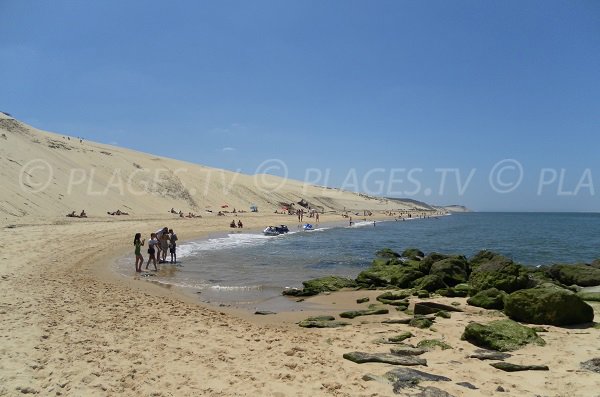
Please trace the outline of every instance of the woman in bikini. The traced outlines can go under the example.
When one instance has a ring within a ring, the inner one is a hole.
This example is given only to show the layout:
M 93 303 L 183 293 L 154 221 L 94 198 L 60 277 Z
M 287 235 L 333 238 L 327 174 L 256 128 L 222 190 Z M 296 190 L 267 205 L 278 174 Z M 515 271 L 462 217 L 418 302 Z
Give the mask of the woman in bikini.
M 145 240 L 141 240 L 141 233 L 136 233 L 134 237 L 134 241 L 133 243 L 135 247 L 135 255 L 136 259 L 135 262 L 136 272 L 141 272 L 141 267 L 143 263 L 144 259 L 141 253 L 141 246 L 143 246 L 145 242 Z

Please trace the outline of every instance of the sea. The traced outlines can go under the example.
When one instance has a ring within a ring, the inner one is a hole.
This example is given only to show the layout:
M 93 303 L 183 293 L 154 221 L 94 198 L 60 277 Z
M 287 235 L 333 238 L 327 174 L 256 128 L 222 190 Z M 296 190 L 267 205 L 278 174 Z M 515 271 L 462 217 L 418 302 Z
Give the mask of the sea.
M 474 212 L 402 221 L 360 221 L 351 226 L 347 223 L 323 224 L 310 231 L 303 231 L 290 216 L 289 233 L 277 236 L 265 236 L 259 232 L 240 232 L 217 235 L 202 240 L 187 242 L 178 246 L 178 265 L 163 264 L 159 272 L 149 272 L 139 276 L 135 274 L 131 256 L 125 257 L 116 262 L 116 271 L 127 277 L 139 277 L 169 288 L 176 287 L 202 301 L 218 305 L 234 306 L 254 310 L 294 310 L 298 308 L 296 301 L 281 295 L 285 288 L 301 287 L 304 280 L 331 275 L 353 278 L 370 265 L 376 251 L 382 248 L 390 248 L 400 252 L 409 247 L 415 247 L 427 253 L 434 251 L 449 254 L 461 254 L 469 257 L 484 249 L 498 252 L 526 266 L 550 265 L 556 263 L 588 263 L 600 257 L 600 213 L 489 213 Z

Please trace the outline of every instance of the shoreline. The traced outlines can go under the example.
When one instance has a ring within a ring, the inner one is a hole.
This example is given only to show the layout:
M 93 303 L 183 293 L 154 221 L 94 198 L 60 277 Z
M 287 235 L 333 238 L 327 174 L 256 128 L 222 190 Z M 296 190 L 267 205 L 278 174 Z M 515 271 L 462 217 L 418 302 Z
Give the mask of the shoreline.
M 392 367 L 381 364 L 356 364 L 342 358 L 343 354 L 353 351 L 389 352 L 389 346 L 375 344 L 374 340 L 408 331 L 414 334 L 410 344 L 426 339 L 440 339 L 450 344 L 452 349 L 425 353 L 429 365 L 422 370 L 451 378 L 452 382 L 435 383 L 423 382 L 423 386 L 437 386 L 455 396 L 560 396 L 593 396 L 600 387 L 598 374 L 579 369 L 579 363 L 600 355 L 597 347 L 598 330 L 546 326 L 546 347 L 530 346 L 516 352 L 510 362 L 526 364 L 550 364 L 550 372 L 505 373 L 491 368 L 487 363 L 465 357 L 477 348 L 459 338 L 466 324 L 473 321 L 486 322 L 499 318 L 498 314 L 467 306 L 463 298 L 435 298 L 436 302 L 448 303 L 457 302 L 465 312 L 453 314 L 451 319 L 439 319 L 434 329 L 425 330 L 383 323 L 385 319 L 405 318 L 405 314 L 391 310 L 388 315 L 360 317 L 349 321 L 350 326 L 337 329 L 303 329 L 293 323 L 312 315 L 310 311 L 262 316 L 230 308 L 218 308 L 183 296 L 174 289 L 117 277 L 110 267 L 118 257 L 133 253 L 130 239 L 136 231 L 151 231 L 167 223 L 186 241 L 208 236 L 213 231 L 227 232 L 226 223 L 219 216 L 186 221 L 159 216 L 146 220 L 140 219 L 67 222 L 59 218 L 53 223 L 4 229 L 2 261 L 0 267 L 0 311 L 4 319 L 0 324 L 0 395 L 17 396 L 24 390 L 42 395 L 131 396 L 166 396 L 170 390 L 180 395 L 233 396 L 387 396 L 392 394 L 391 385 L 361 380 L 368 372 L 380 376 Z M 342 311 L 362 308 L 355 302 L 358 297 L 368 296 L 372 299 L 383 291 L 345 291 L 306 299 L 323 309 L 314 314 L 338 314 Z M 244 219 L 248 230 L 282 218 L 265 215 Z M 480 389 L 467 390 L 456 382 L 470 382 Z M 600 305 L 593 304 L 597 314 Z

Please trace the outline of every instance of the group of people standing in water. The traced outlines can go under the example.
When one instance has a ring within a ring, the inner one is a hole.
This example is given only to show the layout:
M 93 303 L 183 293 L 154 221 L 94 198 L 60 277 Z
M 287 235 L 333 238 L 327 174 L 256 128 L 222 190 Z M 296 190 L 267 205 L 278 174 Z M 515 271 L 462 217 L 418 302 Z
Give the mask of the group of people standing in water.
M 151 261 L 155 271 L 158 271 L 157 261 L 158 259 L 158 263 L 166 263 L 167 251 L 170 253 L 170 263 L 172 264 L 176 263 L 176 243 L 178 238 L 172 229 L 165 227 L 155 232 L 150 234 L 150 238 L 148 241 L 148 249 L 147 251 L 149 255 L 145 268 L 147 270 Z M 136 233 L 134 237 L 135 256 L 136 258 L 135 264 L 136 272 L 141 272 L 144 259 L 141 253 L 141 247 L 145 245 L 145 239 L 141 239 L 141 233 Z

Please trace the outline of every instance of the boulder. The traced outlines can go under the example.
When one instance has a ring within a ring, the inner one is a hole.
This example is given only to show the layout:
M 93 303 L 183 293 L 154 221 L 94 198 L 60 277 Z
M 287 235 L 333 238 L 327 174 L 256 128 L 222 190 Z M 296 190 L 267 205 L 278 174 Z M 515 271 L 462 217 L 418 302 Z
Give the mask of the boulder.
M 472 297 L 467 300 L 467 303 L 470 305 L 487 309 L 491 309 L 502 310 L 504 307 L 504 301 L 507 296 L 507 293 L 496 288 L 491 288 L 479 292 Z
M 414 336 L 411 332 L 406 331 L 401 334 L 393 336 L 388 338 L 388 342 L 391 343 L 400 343 L 407 339 L 408 339 Z
M 414 284 L 416 289 L 420 290 L 424 290 L 429 292 L 433 292 L 441 289 L 448 288 L 448 285 L 443 280 L 442 276 L 435 274 L 431 274 L 433 275 L 428 275 L 416 280 L 415 280 Z
M 395 355 L 406 356 L 418 356 L 423 354 L 427 352 L 427 350 L 410 346 L 401 346 L 399 347 L 392 348 L 391 347 L 390 352 Z
M 385 248 L 380 250 L 375 253 L 376 256 L 382 258 L 399 258 L 401 255 L 398 253 L 388 248 Z
M 549 270 L 550 276 L 561 283 L 567 285 L 571 285 L 573 284 L 584 287 L 596 286 L 600 285 L 600 269 L 584 264 L 576 264 L 570 265 L 559 264 L 552 266 Z
M 416 248 L 408 248 L 403 251 L 401 255 L 404 258 L 415 260 L 422 260 L 425 255 L 423 252 Z
M 510 262 L 499 261 L 501 262 L 490 262 L 482 264 L 472 272 L 469 278 L 469 283 L 471 287 L 471 294 L 473 295 L 479 292 L 487 289 L 494 288 L 510 293 L 528 287 L 529 279 L 526 270 L 520 265 Z
M 402 389 L 411 388 L 423 381 L 434 382 L 440 382 L 438 381 L 448 382 L 452 380 L 446 377 L 432 374 L 410 368 L 398 367 L 384 374 L 386 379 L 394 383 L 394 394 L 400 394 Z
M 433 322 L 431 319 L 427 318 L 419 317 L 417 317 L 410 320 L 409 324 L 410 326 L 422 329 L 430 328 L 433 324 Z
M 445 297 L 468 297 L 471 287 L 467 283 L 462 283 L 450 288 L 445 288 L 434 291 L 438 294 Z
M 470 272 L 470 266 L 465 257 L 452 257 L 434 263 L 430 269 L 430 275 L 436 275 L 440 276 L 446 285 L 452 287 L 458 284 L 467 282 Z
M 541 346 L 545 345 L 545 341 L 537 335 L 535 331 L 516 322 L 511 320 L 497 320 L 485 325 L 478 323 L 472 323 L 466 326 L 462 339 L 482 348 L 504 352 L 516 350 L 528 344 L 533 343 Z
M 600 358 L 593 358 L 593 359 L 580 363 L 581 367 L 584 369 L 598 373 L 600 373 Z
M 390 260 L 382 260 L 386 263 L 374 259 L 371 267 L 361 272 L 356 279 L 356 283 L 364 287 L 384 287 L 393 286 L 403 288 L 411 288 L 414 281 L 425 275 L 417 269 L 411 266 L 402 264 L 394 259 Z
M 491 263 L 501 264 L 504 263 L 512 263 L 512 260 L 498 253 L 491 251 L 486 250 L 482 250 L 470 259 L 471 268 L 475 269 L 484 264 Z
M 560 326 L 572 325 L 592 322 L 594 318 L 593 308 L 573 292 L 558 288 L 533 288 L 512 293 L 506 298 L 504 310 L 505 314 L 514 320 L 533 324 L 544 324 Z
M 364 298 L 360 298 L 356 300 L 357 304 L 367 303 L 371 300 L 370 299 L 369 297 L 362 297 Z
M 331 276 L 324 277 L 310 280 L 303 282 L 304 288 L 302 289 L 288 289 L 283 291 L 283 295 L 294 296 L 311 296 L 319 294 L 320 292 L 333 291 L 337 291 L 343 288 L 355 288 L 357 285 L 355 281 L 347 278 Z
M 419 270 L 423 272 L 424 273 L 429 274 L 431 267 L 434 263 L 445 259 L 450 258 L 450 256 L 448 255 L 432 252 L 426 256 L 420 261 L 419 262 Z
M 427 365 L 427 361 L 424 359 L 412 356 L 400 356 L 389 353 L 375 353 L 353 352 L 343 354 L 344 359 L 360 364 L 373 362 L 378 363 L 382 363 L 394 365 L 402 365 L 406 366 Z

